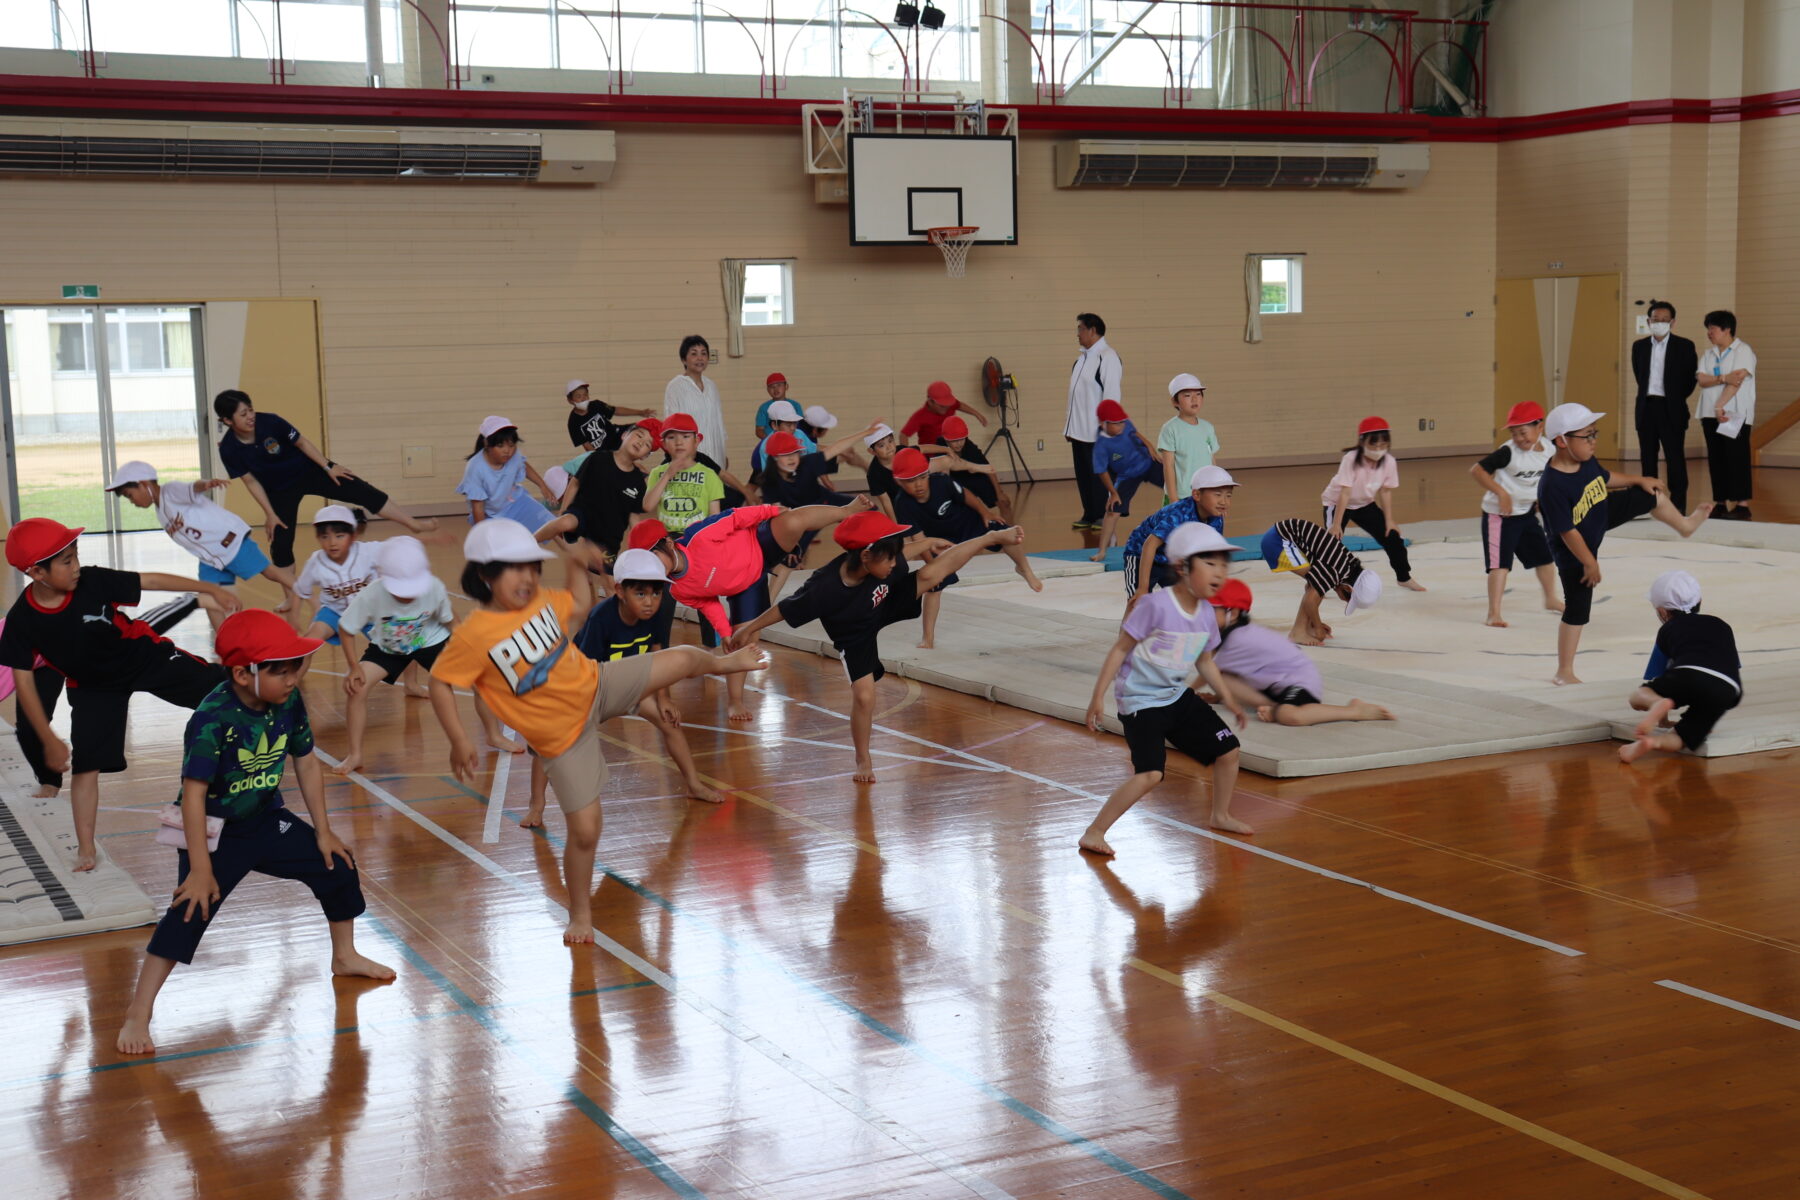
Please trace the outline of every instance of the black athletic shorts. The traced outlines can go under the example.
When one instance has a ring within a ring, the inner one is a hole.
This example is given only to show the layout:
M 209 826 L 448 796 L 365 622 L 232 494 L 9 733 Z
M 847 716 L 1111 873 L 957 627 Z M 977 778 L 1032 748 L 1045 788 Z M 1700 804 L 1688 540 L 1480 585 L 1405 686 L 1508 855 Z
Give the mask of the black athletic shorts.
M 395 684 L 408 665 L 415 662 L 419 664 L 422 671 L 428 674 L 447 643 L 447 639 L 405 654 L 389 652 L 371 642 L 365 647 L 361 659 L 362 663 L 372 663 L 383 669 L 386 683 Z
M 1505 516 L 1484 512 L 1480 519 L 1480 536 L 1485 571 L 1510 570 L 1515 557 L 1524 568 L 1534 570 L 1552 561 L 1550 547 L 1540 520 L 1534 512 Z
M 1723 714 L 1738 705 L 1742 692 L 1729 680 L 1709 672 L 1692 668 L 1675 667 L 1643 685 L 1659 695 L 1675 702 L 1676 707 L 1682 711 L 1674 729 L 1686 749 L 1695 750 L 1702 746 Z
M 1571 564 L 1558 562 L 1558 572 L 1563 588 L 1565 609 L 1561 619 L 1561 624 L 1579 626 L 1587 624 L 1591 615 L 1593 588 L 1582 583 L 1583 568 L 1579 563 Z M 1607 527 L 1609 531 L 1635 518 L 1649 513 L 1656 507 L 1657 497 L 1636 486 L 1609 493 Z
M 193 709 L 228 677 L 225 668 L 195 657 L 167 642 L 162 648 L 166 655 L 146 669 L 127 689 L 68 688 L 71 719 L 71 774 L 90 772 L 116 773 L 126 770 L 125 746 L 130 698 L 134 693 L 147 692 L 182 708 Z
M 1318 704 L 1323 702 L 1308 689 L 1299 685 L 1278 685 L 1263 689 L 1263 694 L 1276 706 L 1288 705 L 1301 706 Z
M 1176 577 L 1173 567 L 1166 563 L 1153 562 L 1150 568 L 1147 591 L 1152 591 L 1173 586 Z M 1139 570 L 1141 565 L 1140 555 L 1127 552 L 1123 557 L 1124 583 L 1128 599 L 1137 595 Z
M 1239 747 L 1239 740 L 1211 706 L 1202 701 L 1190 688 L 1171 704 L 1120 715 L 1134 773 L 1163 772 L 1166 765 L 1166 746 L 1172 746 L 1205 766 Z

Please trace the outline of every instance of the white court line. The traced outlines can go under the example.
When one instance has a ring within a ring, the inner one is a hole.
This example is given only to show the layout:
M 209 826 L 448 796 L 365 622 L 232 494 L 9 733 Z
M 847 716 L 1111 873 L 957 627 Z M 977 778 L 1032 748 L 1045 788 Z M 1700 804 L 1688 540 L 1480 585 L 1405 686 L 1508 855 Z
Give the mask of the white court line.
M 795 1058 L 725 1010 L 678 984 L 673 977 L 596 928 L 594 934 L 597 946 L 710 1019 L 733 1036 L 867 1124 L 985 1200 L 1014 1200 L 1011 1194 L 938 1150 L 925 1138 Z M 360 773 L 352 772 L 348 778 L 495 878 L 531 899 L 541 899 L 566 914 L 568 910 L 546 895 Z M 315 749 L 315 754 L 334 767 L 340 762 L 324 751 Z
M 510 773 L 511 761 L 514 756 L 510 751 L 496 748 L 499 759 L 495 768 L 489 794 L 483 830 L 483 842 L 490 844 L 498 842 L 501 820 Z M 502 722 L 502 738 L 516 737 L 515 731 Z
M 695 729 L 754 738 L 761 740 L 773 739 L 793 743 L 854 753 L 854 747 L 820 740 L 760 732 L 754 729 L 731 728 L 683 721 L 683 728 Z M 907 761 L 938 764 L 981 773 L 998 773 L 1007 769 L 991 764 L 981 765 L 943 761 L 942 756 L 919 756 L 890 751 L 872 750 L 871 755 Z M 631 713 L 626 719 L 644 720 Z M 767 695 L 779 696 L 778 692 Z
M 1800 1020 L 1788 1017 L 1713 993 L 1671 980 L 1657 980 L 1656 985 L 1800 1031 Z
M 1308 871 L 1327 878 L 1365 888 L 1379 895 L 1566 956 L 1583 956 L 1586 952 L 1481 919 L 1278 853 L 1152 812 L 1144 812 L 1144 816 L 1241 850 Z M 874 725 L 881 732 L 1007 771 L 1021 778 L 1092 800 L 1105 801 L 1105 797 L 1077 786 L 1017 768 L 1009 768 L 960 749 L 950 747 L 879 725 Z M 751 690 L 840 719 L 848 719 L 844 714 L 776 692 L 751 686 Z

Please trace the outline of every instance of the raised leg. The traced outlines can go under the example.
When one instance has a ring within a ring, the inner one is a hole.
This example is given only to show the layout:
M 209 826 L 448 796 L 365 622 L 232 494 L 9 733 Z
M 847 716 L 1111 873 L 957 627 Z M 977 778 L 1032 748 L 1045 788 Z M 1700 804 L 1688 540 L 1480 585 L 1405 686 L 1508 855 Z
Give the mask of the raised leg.
M 1028 585 L 1035 592 L 1042 592 L 1043 584 L 1030 565 L 1029 558 L 1021 543 L 1002 546 L 1002 552 L 1013 562 L 1015 571 Z M 1115 522 L 1117 518 L 1115 514 L 1108 514 L 1106 522 Z M 1102 549 L 1106 544 L 1106 535 L 1102 535 Z
M 391 503 L 379 511 L 379 516 L 397 523 L 413 533 L 434 532 L 438 527 L 438 522 L 432 518 L 416 518 L 398 505 Z
M 493 712 L 477 694 L 474 699 L 476 711 L 483 728 L 488 745 L 498 751 L 515 754 L 525 753 L 527 748 L 522 741 L 507 736 L 501 723 Z
M 1544 595 L 1544 606 L 1547 611 L 1561 613 L 1564 609 L 1564 603 L 1558 592 L 1557 576 L 1553 565 L 1547 564 L 1536 568 L 1536 574 Z
M 1684 538 L 1692 535 L 1708 518 L 1714 506 L 1711 502 L 1700 505 L 1690 514 L 1684 515 L 1673 504 L 1666 493 L 1659 493 L 1656 506 L 1651 513 L 1654 519 L 1676 530 Z
M 649 676 L 644 689 L 646 695 L 661 691 L 681 680 L 709 675 L 733 675 L 765 668 L 769 661 L 759 647 L 753 645 L 732 653 L 716 656 L 694 646 L 676 646 L 653 652 L 650 656 Z
M 278 567 L 273 565 L 260 572 L 261 576 L 274 582 L 283 590 L 283 602 L 272 611 L 283 614 L 295 611 L 298 607 L 298 598 L 294 590 L 295 578 L 293 569 L 285 567 Z
M 544 824 L 543 817 L 546 805 L 547 781 L 547 774 L 541 759 L 533 754 L 531 762 L 530 797 L 527 813 L 519 822 L 521 828 L 541 828 Z

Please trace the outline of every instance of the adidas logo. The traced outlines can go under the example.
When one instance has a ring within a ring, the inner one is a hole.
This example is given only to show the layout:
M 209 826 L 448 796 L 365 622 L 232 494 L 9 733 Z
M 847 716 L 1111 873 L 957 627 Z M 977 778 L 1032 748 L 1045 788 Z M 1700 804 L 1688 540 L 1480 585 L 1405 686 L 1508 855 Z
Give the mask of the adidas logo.
M 271 747 L 265 731 L 260 737 L 255 750 L 240 746 L 237 751 L 239 769 L 250 773 L 233 783 L 229 792 L 234 795 L 248 789 L 267 789 L 279 786 L 282 776 L 281 762 L 284 756 L 287 739 L 286 733 L 279 735 Z

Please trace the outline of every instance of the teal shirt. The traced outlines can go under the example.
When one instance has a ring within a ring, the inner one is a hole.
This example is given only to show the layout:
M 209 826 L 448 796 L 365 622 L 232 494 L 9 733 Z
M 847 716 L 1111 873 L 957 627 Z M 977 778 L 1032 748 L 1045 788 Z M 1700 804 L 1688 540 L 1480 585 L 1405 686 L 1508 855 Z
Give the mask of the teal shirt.
M 207 695 L 193 713 L 186 727 L 182 777 L 207 782 L 206 815 L 222 817 L 229 823 L 254 818 L 281 804 L 280 787 L 287 757 L 301 758 L 313 752 L 313 736 L 300 691 L 296 689 L 283 703 L 258 711 L 245 706 L 228 681 Z
M 1203 418 L 1191 425 L 1184 421 L 1177 415 L 1167 420 L 1160 430 L 1156 445 L 1158 452 L 1170 451 L 1174 453 L 1174 478 L 1167 482 L 1177 495 L 1187 492 L 1193 473 L 1199 469 L 1213 464 L 1214 456 L 1219 449 L 1219 443 L 1213 426 Z

